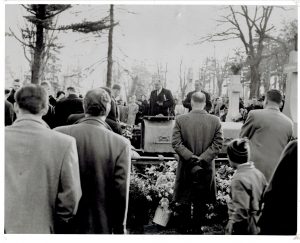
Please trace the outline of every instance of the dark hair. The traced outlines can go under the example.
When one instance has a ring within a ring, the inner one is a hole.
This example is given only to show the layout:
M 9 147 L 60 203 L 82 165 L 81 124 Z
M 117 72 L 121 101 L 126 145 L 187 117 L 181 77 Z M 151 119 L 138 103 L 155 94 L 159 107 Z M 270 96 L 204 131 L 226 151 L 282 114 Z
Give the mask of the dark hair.
M 67 91 L 76 92 L 75 88 L 71 86 L 69 87 L 67 87 Z
M 197 92 L 193 93 L 191 99 L 196 103 L 204 103 L 206 102 L 206 98 L 205 94 L 199 91 L 200 92 Z
M 48 99 L 47 92 L 41 86 L 32 84 L 31 84 L 21 87 L 15 94 L 15 99 L 19 107 L 33 114 L 38 114 L 43 109 L 48 106 Z
M 101 116 L 106 115 L 106 109 L 107 103 L 110 103 L 111 101 L 109 94 L 102 88 L 96 88 L 98 89 L 94 89 L 87 92 L 84 98 L 84 109 L 85 113 L 90 115 L 93 116 Z
M 278 104 L 280 104 L 282 101 L 282 95 L 281 91 L 274 89 L 272 89 L 266 92 L 266 96 L 267 100 L 274 102 Z
M 113 89 L 121 90 L 121 86 L 118 84 L 114 84 L 112 88 Z
M 249 143 L 247 138 L 237 138 L 239 139 L 235 139 L 230 142 L 227 147 L 227 154 L 230 160 L 236 163 L 240 164 L 245 163 L 248 161 L 249 157 Z
M 65 94 L 65 92 L 63 91 L 58 91 L 56 97 L 57 98 L 62 94 L 66 95 Z

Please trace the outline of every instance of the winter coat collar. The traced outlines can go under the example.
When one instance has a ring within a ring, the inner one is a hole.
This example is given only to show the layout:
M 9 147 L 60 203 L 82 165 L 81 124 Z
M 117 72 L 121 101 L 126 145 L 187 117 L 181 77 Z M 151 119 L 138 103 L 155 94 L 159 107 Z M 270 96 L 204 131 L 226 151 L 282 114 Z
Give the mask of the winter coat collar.
M 190 113 L 194 113 L 207 114 L 207 111 L 206 110 L 202 110 L 196 109 L 198 110 L 191 110 Z
M 84 117 L 80 119 L 76 122 L 74 123 L 76 124 L 83 123 L 90 124 L 98 126 L 102 126 L 103 128 L 103 126 L 107 129 L 111 131 L 112 131 L 111 127 L 104 121 L 102 121 L 102 120 L 92 116 L 88 116 L 90 117 Z
M 13 124 L 14 125 L 18 125 L 23 122 L 25 121 L 26 123 L 26 121 L 33 122 L 33 123 L 38 125 L 41 126 L 45 127 L 50 128 L 47 123 L 43 120 L 39 116 L 31 114 L 23 114 L 21 117 L 17 118 Z
M 265 109 L 271 110 L 280 111 L 279 107 L 275 107 L 271 106 L 273 107 L 265 107 Z
M 246 170 L 252 168 L 254 168 L 254 163 L 251 161 L 246 162 L 248 163 L 244 163 L 237 166 L 237 171 Z

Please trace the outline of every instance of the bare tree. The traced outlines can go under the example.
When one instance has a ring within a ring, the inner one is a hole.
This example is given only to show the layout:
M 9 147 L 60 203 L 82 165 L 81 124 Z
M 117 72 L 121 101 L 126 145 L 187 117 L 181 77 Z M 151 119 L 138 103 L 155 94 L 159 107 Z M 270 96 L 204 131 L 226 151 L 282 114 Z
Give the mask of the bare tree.
M 229 56 L 227 56 L 224 61 L 223 65 L 216 61 L 216 76 L 218 91 L 218 96 L 220 97 L 222 94 L 222 89 L 223 83 L 227 74 L 228 74 L 229 66 L 228 59 L 229 61 Z
M 107 77 L 106 86 L 110 88 L 111 88 L 112 84 L 112 72 L 113 60 L 112 56 L 113 46 L 113 37 L 114 19 L 114 6 L 112 3 L 110 6 L 110 25 L 108 37 L 108 46 L 107 63 Z
M 180 87 L 181 97 L 182 101 L 185 97 L 185 95 L 188 84 L 186 77 L 186 70 L 184 70 L 183 74 L 182 71 L 182 67 L 183 61 L 181 58 L 180 62 L 179 73 Z
M 250 13 L 250 7 L 246 6 L 242 6 L 238 7 L 228 6 L 229 14 L 221 16 L 221 19 L 218 20 L 219 24 L 227 28 L 223 31 L 211 34 L 205 37 L 201 38 L 200 43 L 207 41 L 223 41 L 231 39 L 239 39 L 242 41 L 247 57 L 247 63 L 249 64 L 251 73 L 250 81 L 250 98 L 257 96 L 259 95 L 260 79 L 259 64 L 264 57 L 262 56 L 264 45 L 264 40 L 267 36 L 270 31 L 275 27 L 269 24 L 269 20 L 273 10 L 273 6 L 255 6 L 253 13 Z M 245 24 L 246 28 L 243 28 Z
M 29 61 L 31 70 L 31 83 L 38 84 L 48 60 L 50 56 L 50 51 L 60 47 L 55 43 L 56 37 L 54 33 L 55 30 L 70 30 L 83 33 L 97 33 L 111 26 L 106 22 L 110 19 L 106 17 L 98 21 L 86 21 L 69 25 L 57 27 L 53 17 L 55 17 L 71 7 L 71 5 L 55 4 L 30 4 L 28 5 L 22 5 L 29 15 L 23 17 L 29 22 L 25 24 L 25 28 L 21 28 L 21 37 L 18 37 L 10 28 L 10 35 L 14 37 L 22 44 L 24 52 L 25 58 Z

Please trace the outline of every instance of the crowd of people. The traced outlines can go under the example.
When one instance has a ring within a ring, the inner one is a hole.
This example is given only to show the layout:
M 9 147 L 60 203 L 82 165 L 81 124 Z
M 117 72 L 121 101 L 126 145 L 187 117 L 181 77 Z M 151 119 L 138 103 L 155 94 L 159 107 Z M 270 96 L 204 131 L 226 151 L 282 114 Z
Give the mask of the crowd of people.
M 216 98 L 211 101 L 210 94 L 204 91 L 200 81 L 195 81 L 195 90 L 187 94 L 182 103 L 187 110 L 182 115 L 176 114 L 176 102 L 170 90 L 164 88 L 161 81 L 157 81 L 148 101 L 145 96 L 136 102 L 136 96 L 131 96 L 126 106 L 120 97 L 121 85 L 115 84 L 112 88 L 102 87 L 90 90 L 81 98 L 74 87 L 68 87 L 66 92 L 61 91 L 57 92 L 56 98 L 50 95 L 51 86 L 47 81 L 37 85 L 30 84 L 22 86 L 20 80 L 15 80 L 12 90 L 5 90 L 5 233 L 81 233 L 122 234 L 126 232 L 126 227 L 132 147 L 129 140 L 122 136 L 121 121 L 125 113 L 128 124 L 136 124 L 146 115 L 175 116 L 175 125 L 173 130 L 172 145 L 179 158 L 174 191 L 174 197 L 180 222 L 185 222 L 178 225 L 178 232 L 184 234 L 201 234 L 206 211 L 205 205 L 216 200 L 214 160 L 219 153 L 224 143 L 222 127 L 222 110 L 228 109 L 228 100 Z M 236 171 L 231 182 L 230 201 L 228 205 L 229 220 L 226 229 L 226 234 L 296 234 L 297 222 L 297 140 L 292 141 L 293 127 L 292 121 L 280 111 L 284 98 L 279 90 L 269 90 L 264 97 L 263 106 L 258 109 L 259 103 L 253 103 L 246 109 L 241 99 L 239 108 L 247 110 L 239 139 L 235 139 L 228 144 L 227 151 L 229 162 Z

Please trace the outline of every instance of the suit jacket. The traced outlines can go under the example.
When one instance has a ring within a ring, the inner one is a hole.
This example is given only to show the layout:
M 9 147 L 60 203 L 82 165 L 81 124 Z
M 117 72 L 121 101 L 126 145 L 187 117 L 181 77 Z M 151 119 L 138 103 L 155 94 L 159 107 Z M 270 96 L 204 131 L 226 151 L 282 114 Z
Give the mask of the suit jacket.
M 53 106 L 49 104 L 48 105 L 48 109 L 47 114 L 42 117 L 42 118 L 47 124 L 51 129 L 55 127 L 56 123 L 55 111 Z
M 214 178 L 215 172 L 214 163 L 213 161 L 220 151 L 222 146 L 223 139 L 223 135 L 219 118 L 213 115 L 208 114 L 205 110 L 192 110 L 190 113 L 178 116 L 176 119 L 172 139 L 172 145 L 175 151 L 179 156 L 178 168 L 177 169 L 174 196 L 174 200 L 180 202 L 186 202 L 196 198 L 200 197 L 202 201 L 214 201 L 216 191 Z M 201 165 L 203 169 L 202 172 L 202 189 L 193 192 L 193 185 L 191 169 L 195 166 L 190 161 L 192 155 L 200 156 L 200 159 L 204 161 Z
M 78 159 L 75 139 L 69 136 L 50 130 L 44 121 L 33 115 L 25 115 L 16 120 L 13 125 L 5 128 L 5 233 L 55 233 L 62 230 L 55 227 L 63 222 L 67 222 L 73 217 L 76 212 L 81 194 Z
M 14 114 L 14 109 L 12 104 L 6 100 L 5 101 L 5 126 L 8 126 L 12 124 L 14 120 L 15 112 Z
M 279 158 L 284 148 L 288 143 L 292 137 L 293 129 L 293 124 L 291 120 L 286 116 L 278 110 L 269 108 L 259 110 L 254 110 L 250 111 L 248 115 L 246 120 L 241 129 L 240 137 L 248 137 L 250 142 L 250 160 L 254 162 L 256 168 L 263 172 L 268 182 L 269 182 L 272 175 L 278 163 Z
M 259 225 L 261 229 L 261 234 L 266 235 L 297 235 L 297 141 L 295 140 L 287 145 L 282 154 L 277 167 L 273 175 L 269 185 L 264 195 L 264 206 L 261 217 L 259 221 Z
M 83 104 L 82 99 L 78 98 L 78 96 L 74 94 L 71 94 L 67 97 L 65 97 L 60 100 L 56 103 L 55 109 L 56 125 L 57 126 L 62 126 L 67 124 L 67 118 L 72 114 L 76 114 L 83 113 Z
M 111 98 L 111 109 L 107 117 L 107 118 L 112 120 L 116 122 L 119 121 L 119 109 L 116 101 L 112 96 Z
M 130 145 L 128 140 L 121 136 L 112 132 L 105 128 L 105 123 L 95 117 L 87 117 L 80 120 L 77 124 L 68 126 L 59 127 L 54 130 L 73 136 L 76 140 L 79 157 L 81 182 L 83 195 L 79 207 L 78 212 L 75 218 L 74 227 L 75 233 L 101 233 L 105 234 L 114 233 L 123 233 L 123 229 L 125 225 L 128 203 L 128 196 L 131 158 L 130 157 Z
M 149 115 L 151 116 L 155 116 L 159 114 L 164 114 L 162 115 L 166 116 L 170 115 L 171 110 L 174 104 L 174 100 L 172 94 L 170 90 L 162 88 L 161 92 L 157 95 L 157 91 L 155 90 L 152 91 L 150 97 L 150 106 Z M 163 105 L 161 106 L 158 105 L 157 102 L 163 102 Z
M 190 92 L 187 95 L 186 99 L 182 102 L 184 107 L 189 109 L 190 112 L 192 110 L 191 103 L 191 99 L 192 95 L 196 92 L 195 90 Z M 203 90 L 200 91 L 205 94 L 206 98 L 206 104 L 205 109 L 208 113 L 211 110 L 212 106 L 211 98 L 210 97 L 209 93 L 208 93 Z
M 12 89 L 9 96 L 8 95 L 7 101 L 8 101 L 13 105 L 15 103 L 15 99 L 14 96 L 16 92 L 14 89 Z

